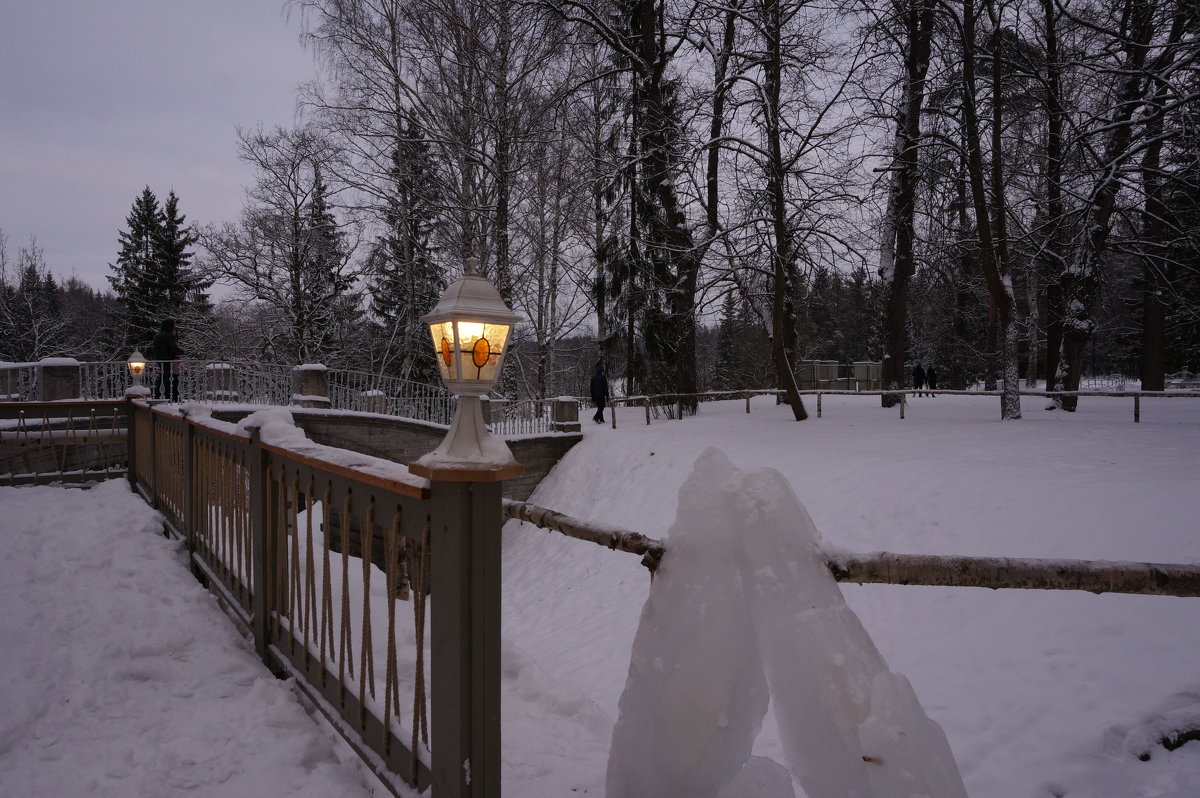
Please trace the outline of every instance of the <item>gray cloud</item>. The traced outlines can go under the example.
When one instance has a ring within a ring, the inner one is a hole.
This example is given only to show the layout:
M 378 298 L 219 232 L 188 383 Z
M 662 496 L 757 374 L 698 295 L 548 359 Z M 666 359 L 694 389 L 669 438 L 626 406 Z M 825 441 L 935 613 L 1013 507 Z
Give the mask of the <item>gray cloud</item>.
M 135 196 L 147 184 L 161 197 L 174 188 L 191 223 L 229 221 L 237 215 L 251 173 L 235 158 L 236 127 L 287 125 L 294 121 L 295 86 L 314 77 L 313 63 L 297 42 L 298 24 L 283 17 L 280 0 L 1 0 L 0 5 L 0 223 L 12 250 L 36 236 L 55 275 L 76 274 L 95 287 L 106 287 L 107 264 L 115 258 L 118 234 Z

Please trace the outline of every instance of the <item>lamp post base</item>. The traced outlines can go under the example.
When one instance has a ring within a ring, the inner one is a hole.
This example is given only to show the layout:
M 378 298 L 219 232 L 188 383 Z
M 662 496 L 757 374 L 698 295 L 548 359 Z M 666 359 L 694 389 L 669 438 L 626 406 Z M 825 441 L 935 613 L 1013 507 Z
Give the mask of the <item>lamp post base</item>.
M 517 462 L 503 440 L 490 432 L 483 419 L 481 397 L 477 395 L 463 395 L 458 398 L 456 414 L 445 438 L 437 448 L 409 465 L 410 472 L 436 481 L 455 481 L 484 482 L 499 481 L 521 475 L 525 467 Z

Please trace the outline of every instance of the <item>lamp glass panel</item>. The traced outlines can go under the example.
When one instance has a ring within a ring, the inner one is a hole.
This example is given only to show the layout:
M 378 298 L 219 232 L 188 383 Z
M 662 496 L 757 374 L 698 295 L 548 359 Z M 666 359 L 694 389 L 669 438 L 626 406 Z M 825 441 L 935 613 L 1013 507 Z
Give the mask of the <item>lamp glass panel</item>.
M 453 369 L 455 362 L 455 353 L 453 321 L 447 321 L 431 324 L 430 329 L 436 360 L 442 381 L 458 379 Z
M 511 325 L 464 321 L 458 321 L 459 336 L 458 357 L 461 379 L 490 385 L 497 379 Z

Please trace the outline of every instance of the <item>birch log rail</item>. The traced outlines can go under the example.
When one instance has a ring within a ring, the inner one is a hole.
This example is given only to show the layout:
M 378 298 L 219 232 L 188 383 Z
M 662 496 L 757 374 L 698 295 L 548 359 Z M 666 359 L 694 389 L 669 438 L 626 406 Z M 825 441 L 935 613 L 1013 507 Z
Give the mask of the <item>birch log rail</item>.
M 656 570 L 664 552 L 664 545 L 659 541 L 645 536 L 639 533 L 614 527 L 581 520 L 526 502 L 504 499 L 502 507 L 503 518 L 525 521 L 545 529 L 559 532 L 569 537 L 592 542 L 610 549 L 643 555 L 642 562 L 652 573 Z
M 827 553 L 826 559 L 830 571 L 838 582 L 1010 589 L 1076 590 L 1094 593 L 1115 593 L 1185 597 L 1200 597 L 1200 565 L 1084 560 L 899 554 L 886 552 L 862 554 L 847 552 Z M 581 540 L 587 540 L 610 549 L 643 555 L 642 563 L 654 573 L 667 549 L 663 542 L 632 531 L 578 519 L 526 502 L 504 500 L 502 512 L 506 519 L 516 519 Z

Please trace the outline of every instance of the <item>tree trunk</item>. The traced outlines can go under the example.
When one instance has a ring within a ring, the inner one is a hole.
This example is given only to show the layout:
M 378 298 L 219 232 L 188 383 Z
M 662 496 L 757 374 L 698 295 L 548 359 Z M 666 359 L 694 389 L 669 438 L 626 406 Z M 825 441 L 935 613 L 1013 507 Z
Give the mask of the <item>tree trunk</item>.
M 921 138 L 921 117 L 932 36 L 933 4 L 927 0 L 907 0 L 905 10 L 907 49 L 905 60 L 905 80 L 897 119 L 888 203 L 882 234 L 879 273 L 886 293 L 883 321 L 884 354 L 881 370 L 881 386 L 886 389 L 902 387 L 905 383 L 905 369 L 907 338 L 907 305 L 909 284 L 915 271 L 914 238 L 915 201 L 918 177 L 918 155 Z M 882 407 L 892 407 L 900 401 L 899 394 L 882 394 Z
M 968 153 L 968 174 L 980 242 L 980 261 L 991 301 L 996 310 L 1003 363 L 1005 382 L 1001 398 L 1001 418 L 1013 420 L 1021 418 L 1013 296 L 1006 234 L 1002 139 L 1002 55 L 998 19 L 990 2 L 987 6 L 993 15 L 992 62 L 991 203 L 985 190 L 980 134 L 975 95 L 975 17 L 974 0 L 963 0 L 962 40 L 963 44 L 963 117 Z

